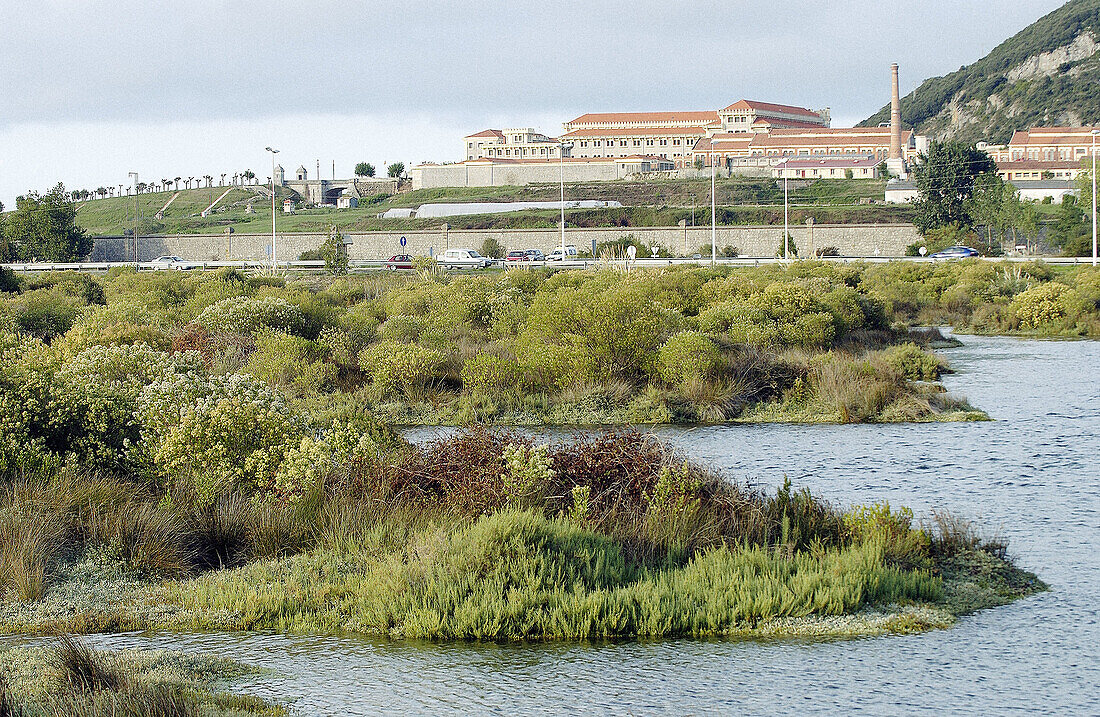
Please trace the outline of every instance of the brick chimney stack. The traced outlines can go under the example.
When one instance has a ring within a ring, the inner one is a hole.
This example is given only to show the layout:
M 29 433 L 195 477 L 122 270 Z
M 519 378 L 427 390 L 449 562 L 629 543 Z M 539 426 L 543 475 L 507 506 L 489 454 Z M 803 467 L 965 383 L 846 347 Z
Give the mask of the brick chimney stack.
M 898 64 L 894 63 L 891 68 L 892 74 L 891 129 L 890 159 L 897 160 L 902 160 L 902 132 L 900 108 L 899 71 Z

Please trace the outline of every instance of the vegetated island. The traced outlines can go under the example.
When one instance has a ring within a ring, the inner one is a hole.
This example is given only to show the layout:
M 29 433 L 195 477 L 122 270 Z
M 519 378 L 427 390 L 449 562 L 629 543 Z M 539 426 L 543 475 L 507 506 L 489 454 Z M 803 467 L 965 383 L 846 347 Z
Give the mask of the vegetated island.
M 521 436 L 478 428 L 415 447 L 377 426 L 360 430 L 342 429 L 322 440 L 302 439 L 267 485 L 240 473 L 258 465 L 257 457 L 212 465 L 200 444 L 159 481 L 62 469 L 13 479 L 0 500 L 4 600 L 0 607 L 0 629 L 30 633 L 144 630 L 270 630 L 306 633 L 359 633 L 398 638 L 529 641 L 649 637 L 844 636 L 908 632 L 948 626 L 963 613 L 1008 602 L 1046 587 L 1033 575 L 1011 565 L 1003 543 L 981 539 L 966 522 L 938 513 L 932 526 L 916 527 L 909 511 L 880 503 L 841 510 L 787 484 L 774 493 L 742 487 L 686 460 L 652 437 L 632 431 L 609 432 L 546 447 Z M 211 484 L 210 467 L 236 480 Z

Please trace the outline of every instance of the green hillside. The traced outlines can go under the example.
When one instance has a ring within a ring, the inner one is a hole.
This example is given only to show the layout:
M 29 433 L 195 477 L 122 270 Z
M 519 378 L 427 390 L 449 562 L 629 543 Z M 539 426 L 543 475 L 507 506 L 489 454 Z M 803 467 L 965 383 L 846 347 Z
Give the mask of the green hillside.
M 140 233 L 149 234 L 186 227 L 216 226 L 219 216 L 239 212 L 243 214 L 249 200 L 255 201 L 258 207 L 262 207 L 265 201 L 254 192 L 241 188 L 234 188 L 219 202 L 215 212 L 208 218 L 200 217 L 201 213 L 226 191 L 228 187 L 207 188 L 179 190 L 179 195 L 165 211 L 163 219 L 157 219 L 156 215 L 172 197 L 175 190 L 137 195 L 90 200 L 78 203 L 77 224 L 93 235 L 117 235 L 132 228 L 136 202 Z
M 994 143 L 1006 143 L 1016 129 L 1044 126 L 1100 124 L 1100 0 L 1072 0 L 999 45 L 985 57 L 946 76 L 928 79 L 902 100 L 902 118 L 905 125 L 936 138 L 951 138 L 967 142 L 985 140 Z M 886 106 L 859 126 L 874 126 L 889 121 L 890 108 Z
M 436 188 L 406 192 L 390 197 L 383 195 L 355 209 L 300 208 L 292 214 L 277 213 L 279 232 L 327 232 L 332 225 L 346 231 L 430 229 L 445 223 L 456 229 L 556 228 L 558 210 L 534 210 L 504 214 L 459 216 L 444 218 L 378 219 L 379 214 L 391 208 L 419 206 L 430 202 L 529 201 L 556 201 L 560 193 L 557 183 L 502 187 Z M 680 221 L 693 221 L 703 223 L 709 221 L 710 179 L 568 183 L 565 196 L 571 199 L 615 200 L 624 204 L 624 208 L 567 210 L 570 226 L 674 226 Z M 139 234 L 219 233 L 230 227 L 237 233 L 265 233 L 271 230 L 270 200 L 244 189 L 233 189 L 206 218 L 199 214 L 226 188 L 183 190 L 159 220 L 154 217 L 172 195 L 172 191 L 138 196 Z M 822 180 L 808 184 L 796 183 L 791 188 L 792 221 L 802 222 L 811 215 L 820 223 L 878 223 L 910 220 L 909 208 L 861 203 L 883 197 L 884 182 L 873 180 Z M 717 181 L 718 222 L 725 224 L 772 224 L 782 222 L 782 192 L 773 180 L 738 178 Z M 132 196 L 92 200 L 79 204 L 76 222 L 93 236 L 120 235 L 133 226 L 134 200 Z M 251 201 L 255 212 L 245 211 Z

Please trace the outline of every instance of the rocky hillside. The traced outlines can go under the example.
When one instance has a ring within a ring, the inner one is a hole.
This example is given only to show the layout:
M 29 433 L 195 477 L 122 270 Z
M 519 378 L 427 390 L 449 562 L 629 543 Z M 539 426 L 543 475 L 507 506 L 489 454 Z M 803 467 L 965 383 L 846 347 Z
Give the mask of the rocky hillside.
M 902 119 L 905 124 L 936 138 L 951 138 L 969 142 L 984 140 L 996 143 L 1007 143 L 1014 130 L 1037 126 L 1100 124 L 1100 0 L 1072 0 L 1003 43 L 982 59 L 948 75 L 927 80 L 916 90 L 902 100 Z M 888 105 L 860 125 L 873 126 L 889 121 Z

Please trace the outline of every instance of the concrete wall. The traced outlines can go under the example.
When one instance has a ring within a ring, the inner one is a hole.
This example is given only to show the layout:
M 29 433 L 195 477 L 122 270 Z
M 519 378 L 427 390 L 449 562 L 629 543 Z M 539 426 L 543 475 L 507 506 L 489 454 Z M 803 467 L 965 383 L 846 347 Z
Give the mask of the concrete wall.
M 441 230 L 371 232 L 350 234 L 349 257 L 354 260 L 382 259 L 398 253 L 418 255 L 438 254 L 448 248 L 467 247 L 477 249 L 491 236 L 507 249 L 538 248 L 548 252 L 560 244 L 560 229 L 502 230 Z M 808 256 L 811 248 L 836 247 L 843 256 L 901 256 L 907 246 L 920 239 L 914 226 L 907 224 L 791 226 L 791 234 L 802 255 Z M 270 260 L 270 234 L 221 234 L 139 237 L 138 257 L 143 262 L 164 254 L 178 255 L 189 261 L 245 260 Z M 646 245 L 657 243 L 680 255 L 689 255 L 705 246 L 708 255 L 711 237 L 710 227 L 611 228 L 567 229 L 566 241 L 581 250 L 590 248 L 592 242 L 610 241 L 631 234 Z M 781 226 L 733 226 L 716 228 L 718 251 L 727 246 L 736 247 L 742 256 L 773 257 L 784 235 Z M 278 234 L 277 248 L 279 260 L 296 260 L 303 251 L 319 247 L 327 238 L 327 234 Z M 132 259 L 128 239 L 121 237 L 96 238 L 91 257 L 92 261 L 124 261 Z M 406 237 L 408 246 L 402 251 L 399 242 L 401 235 Z

